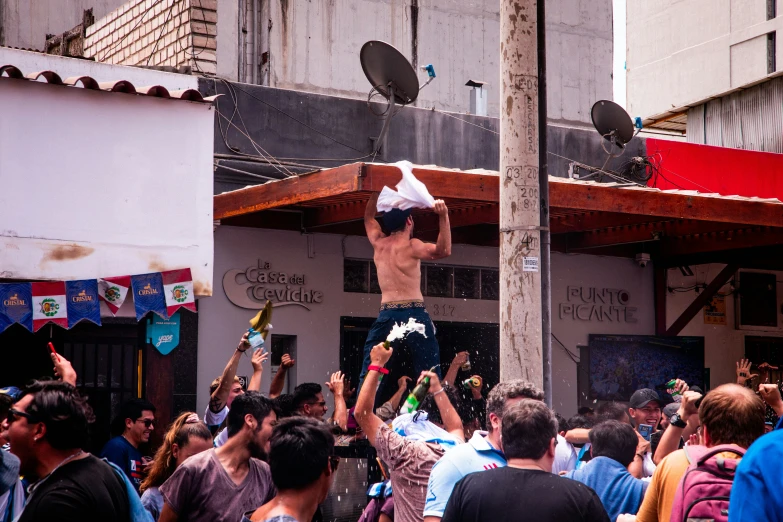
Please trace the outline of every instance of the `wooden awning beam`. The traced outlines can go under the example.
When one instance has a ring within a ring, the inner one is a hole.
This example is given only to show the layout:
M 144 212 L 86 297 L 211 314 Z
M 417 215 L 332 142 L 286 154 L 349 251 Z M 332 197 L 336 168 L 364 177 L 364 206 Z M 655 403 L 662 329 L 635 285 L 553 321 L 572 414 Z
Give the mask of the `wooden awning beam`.
M 713 279 L 704 291 L 699 294 L 689 306 L 674 322 L 665 332 L 665 336 L 677 336 L 712 298 L 734 275 L 740 266 L 736 262 L 725 266 L 721 272 Z

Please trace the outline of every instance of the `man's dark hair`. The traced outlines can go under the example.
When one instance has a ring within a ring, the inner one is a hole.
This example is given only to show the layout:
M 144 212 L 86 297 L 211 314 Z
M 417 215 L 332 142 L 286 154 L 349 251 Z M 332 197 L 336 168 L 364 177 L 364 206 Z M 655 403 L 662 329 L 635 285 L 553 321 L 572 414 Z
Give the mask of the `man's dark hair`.
M 593 458 L 600 457 L 607 457 L 612 459 L 627 467 L 633 460 L 635 456 L 638 442 L 638 437 L 632 427 L 628 424 L 613 420 L 609 420 L 600 423 L 591 429 L 589 436 Z
M 322 392 L 322 387 L 319 383 L 302 383 L 295 388 L 293 395 L 293 407 L 294 411 L 300 411 L 304 404 L 316 402 L 317 400 L 317 395 Z
M 627 408 L 623 403 L 611 401 L 601 404 L 597 410 L 596 415 L 602 420 L 615 420 L 621 422 L 629 420 Z
M 33 400 L 25 412 L 32 416 L 27 422 L 32 423 L 42 422 L 46 427 L 46 439 L 51 446 L 58 450 L 66 450 L 86 447 L 89 439 L 89 425 L 95 421 L 95 417 L 86 397 L 82 397 L 74 386 L 61 381 L 45 380 L 43 381 L 34 381 L 24 389 L 22 396 L 33 395 Z
M 524 399 L 513 404 L 504 411 L 501 430 L 503 450 L 507 459 L 518 458 L 537 460 L 544 456 L 550 446 L 551 442 L 557 435 L 557 422 L 553 412 L 541 401 L 529 399 Z
M 328 466 L 329 457 L 334 454 L 334 437 L 325 423 L 306 417 L 291 417 L 280 421 L 275 427 L 270 440 L 271 448 L 269 456 L 269 463 L 273 482 L 278 490 L 296 490 L 305 488 L 317 480 Z
M 141 417 L 143 411 L 151 411 L 154 413 L 156 410 L 155 406 L 150 402 L 144 399 L 139 398 L 135 398 L 129 400 L 122 404 L 120 411 L 112 423 L 112 433 L 116 436 L 121 435 L 125 430 L 125 420 L 128 419 L 135 421 Z
M 5 394 L 0 394 L 0 419 L 4 419 L 8 416 L 8 411 L 11 407 L 13 403 L 13 399 L 9 396 Z
M 435 396 L 429 393 L 422 402 L 420 406 L 419 410 L 427 413 L 429 421 L 438 424 L 443 425 L 442 417 L 435 400 Z M 452 406 L 459 414 L 461 406 L 461 399 L 458 392 L 452 385 L 444 384 L 442 387 Z
M 588 415 L 594 414 L 594 412 L 593 408 L 587 406 L 583 406 L 578 409 L 577 414 L 579 415 L 583 415 L 587 416 Z
M 274 402 L 257 391 L 249 391 L 245 393 L 237 396 L 232 403 L 227 419 L 227 435 L 230 438 L 240 432 L 245 422 L 245 416 L 249 414 L 255 418 L 259 425 L 259 429 L 265 418 L 269 416 L 272 412 L 276 412 L 276 408 Z
M 295 412 L 293 403 L 294 397 L 292 394 L 286 394 L 288 393 L 280 395 L 274 399 L 278 412 L 279 418 L 285 418 L 293 416 Z
M 554 412 L 555 417 L 557 421 L 558 427 L 558 433 L 567 432 L 570 428 L 568 420 L 560 414 L 556 412 Z
M 589 418 L 582 415 L 573 415 L 568 421 L 569 429 L 589 429 L 596 423 Z
M 381 215 L 381 228 L 383 233 L 388 236 L 395 232 L 403 230 L 406 226 L 408 217 L 411 216 L 412 209 L 404 210 L 394 208 L 389 211 L 385 212 Z

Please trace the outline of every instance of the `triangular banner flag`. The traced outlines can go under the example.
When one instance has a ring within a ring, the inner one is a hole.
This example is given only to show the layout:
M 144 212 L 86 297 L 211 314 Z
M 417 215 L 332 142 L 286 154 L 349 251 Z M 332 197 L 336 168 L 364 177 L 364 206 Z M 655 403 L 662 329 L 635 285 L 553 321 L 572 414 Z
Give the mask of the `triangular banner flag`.
M 166 303 L 161 273 L 160 272 L 131 276 L 131 284 L 137 320 L 140 320 L 150 311 L 154 312 L 163 318 L 168 319 Z
M 98 290 L 98 285 L 95 279 L 88 280 L 66 281 L 67 312 L 68 326 L 70 329 L 82 320 L 88 320 L 100 326 L 101 325 L 100 310 L 100 304 Z
M 161 273 L 165 293 L 165 297 L 168 315 L 171 316 L 181 307 L 196 313 L 195 299 L 191 271 L 188 267 L 187 269 L 167 271 Z
M 98 290 L 100 299 L 104 301 L 112 314 L 116 314 L 124 302 L 131 284 L 131 276 L 122 276 L 118 277 L 110 277 L 102 279 L 98 279 Z
M 18 323 L 32 332 L 33 327 L 32 300 L 31 283 L 10 283 L 8 284 L 0 284 L 0 333 L 7 329 L 11 324 Z
M 68 328 L 67 305 L 65 286 L 64 282 L 61 281 L 57 282 L 37 282 L 31 283 L 32 288 L 33 314 L 33 331 L 37 331 L 46 324 L 50 322 L 67 329 Z

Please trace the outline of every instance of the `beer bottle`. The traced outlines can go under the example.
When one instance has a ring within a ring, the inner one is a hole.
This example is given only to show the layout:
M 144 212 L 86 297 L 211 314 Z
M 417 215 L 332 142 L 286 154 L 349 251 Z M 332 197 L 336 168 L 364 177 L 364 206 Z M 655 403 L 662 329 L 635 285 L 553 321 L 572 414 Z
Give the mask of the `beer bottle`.
M 401 409 L 402 414 L 415 412 L 417 410 L 429 391 L 430 385 L 430 376 L 425 376 L 422 380 L 413 390 L 408 396 Z

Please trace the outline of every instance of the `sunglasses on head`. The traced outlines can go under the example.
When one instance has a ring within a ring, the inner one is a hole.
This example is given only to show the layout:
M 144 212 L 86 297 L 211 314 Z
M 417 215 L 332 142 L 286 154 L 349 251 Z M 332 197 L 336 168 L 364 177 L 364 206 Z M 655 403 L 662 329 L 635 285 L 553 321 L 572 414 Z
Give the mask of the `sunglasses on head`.
M 150 428 L 153 424 L 154 426 L 154 420 L 150 419 L 137 419 L 136 423 L 137 422 L 141 422 L 144 424 L 145 428 Z

